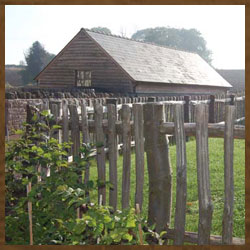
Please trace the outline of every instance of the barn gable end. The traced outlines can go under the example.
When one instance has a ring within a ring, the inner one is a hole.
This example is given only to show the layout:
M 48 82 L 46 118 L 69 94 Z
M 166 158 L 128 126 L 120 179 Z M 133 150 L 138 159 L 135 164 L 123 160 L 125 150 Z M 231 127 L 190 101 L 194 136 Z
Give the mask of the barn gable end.
M 38 81 L 40 87 L 63 87 L 76 86 L 76 71 L 83 71 L 91 72 L 91 86 L 95 87 L 108 89 L 115 92 L 132 92 L 132 78 L 121 69 L 117 64 L 90 36 L 82 29 L 54 59 L 35 79 Z

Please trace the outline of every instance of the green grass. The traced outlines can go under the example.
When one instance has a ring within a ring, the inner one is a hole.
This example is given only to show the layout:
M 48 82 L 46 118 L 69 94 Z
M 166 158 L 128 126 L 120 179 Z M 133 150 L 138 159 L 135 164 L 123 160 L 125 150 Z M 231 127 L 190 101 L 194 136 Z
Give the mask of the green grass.
M 210 180 L 212 199 L 214 209 L 213 211 L 212 230 L 210 234 L 221 235 L 222 229 L 222 220 L 224 201 L 224 139 L 219 139 L 209 138 L 209 156 Z M 234 222 L 233 237 L 245 238 L 245 140 L 235 140 L 234 147 L 234 188 L 235 192 L 234 205 Z M 196 158 L 196 143 L 194 139 L 186 143 L 187 153 L 187 198 L 186 231 L 198 232 L 198 198 L 197 181 Z M 171 225 L 172 229 L 174 227 L 174 223 L 176 183 L 176 146 L 170 146 L 170 155 L 173 172 L 172 214 Z M 130 204 L 134 207 L 135 187 L 135 154 L 132 154 L 131 161 L 131 179 Z M 147 216 L 148 198 L 148 176 L 146 158 L 146 153 L 145 155 L 144 201 L 142 213 Z M 118 209 L 121 209 L 121 195 L 122 173 L 122 156 L 120 156 L 118 160 Z M 97 179 L 97 173 L 96 164 L 94 160 L 90 172 L 91 179 Z M 91 195 L 91 199 L 96 202 L 97 199 L 97 192 L 93 192 Z M 108 181 L 108 161 L 106 164 L 106 177 Z M 108 191 L 107 193 L 107 202 L 108 200 Z

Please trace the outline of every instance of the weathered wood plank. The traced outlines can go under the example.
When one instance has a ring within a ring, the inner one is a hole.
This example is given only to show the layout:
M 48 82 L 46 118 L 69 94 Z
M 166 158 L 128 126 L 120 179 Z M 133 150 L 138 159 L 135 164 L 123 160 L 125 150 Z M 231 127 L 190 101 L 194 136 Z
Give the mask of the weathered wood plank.
M 28 201 L 28 210 L 29 226 L 29 231 L 30 245 L 33 245 L 33 228 L 32 213 L 32 202 L 30 201 Z M 27 197 L 31 191 L 31 182 L 29 182 L 26 187 L 27 191 Z
M 90 139 L 88 123 L 88 117 L 86 105 L 86 101 L 84 100 L 82 100 L 81 107 L 81 122 L 82 128 L 81 126 L 82 136 L 82 142 L 86 144 L 90 143 Z M 86 185 L 89 180 L 89 166 L 87 165 L 85 170 L 84 173 L 84 182 Z M 89 194 L 90 193 L 86 192 L 86 196 L 89 196 Z
M 69 104 L 68 107 L 70 112 L 71 130 L 71 138 L 73 145 L 72 144 L 72 149 L 73 159 L 75 158 L 76 160 L 79 156 L 80 142 L 80 135 L 79 116 L 77 110 L 77 106 L 73 104 Z
M 175 227 L 176 233 L 174 241 L 174 245 L 182 245 L 184 240 L 185 225 L 186 213 L 186 209 L 187 187 L 187 172 L 186 149 L 186 139 L 184 127 L 184 112 L 183 105 L 174 105 L 174 120 L 175 128 L 176 150 L 176 167 L 177 171 L 176 176 L 176 198 L 175 221 Z
M 224 190 L 225 196 L 224 207 L 222 227 L 222 244 L 232 244 L 233 222 L 233 218 L 234 196 L 234 187 L 233 164 L 234 142 L 234 130 L 235 110 L 234 106 L 227 105 L 226 108 L 225 127 L 224 150 Z
M 69 124 L 68 109 L 68 105 L 67 100 L 63 100 L 62 105 L 62 141 L 64 142 L 68 142 L 69 140 Z
M 122 108 L 122 124 L 123 134 L 122 132 L 123 140 L 123 164 L 122 185 L 122 209 L 128 208 L 129 207 L 130 189 L 130 180 L 131 160 L 131 131 L 130 120 L 131 116 L 130 107 L 127 105 L 123 105 Z
M 208 136 L 211 137 L 217 137 L 224 138 L 224 132 L 225 126 L 224 124 L 220 124 L 217 123 L 213 124 L 208 124 Z M 166 122 L 168 123 L 162 123 L 160 127 L 160 132 L 164 134 L 174 134 L 175 125 L 171 122 Z M 234 128 L 234 138 L 237 139 L 245 139 L 245 126 L 235 125 Z M 195 136 L 196 134 L 196 124 L 194 123 L 185 123 L 184 126 L 186 136 Z
M 103 114 L 103 108 L 99 103 L 95 102 L 94 106 L 95 124 L 96 139 L 97 151 L 97 161 L 98 177 L 99 181 L 104 182 L 106 181 L 106 177 L 105 173 L 106 173 L 105 165 L 105 161 L 104 142 L 104 136 L 102 124 Z M 104 183 L 103 185 L 98 188 L 98 205 L 100 201 L 100 195 L 102 195 L 102 205 L 106 205 L 106 188 Z
M 109 190 L 109 205 L 114 208 L 115 211 L 117 207 L 117 156 L 118 152 L 117 147 L 117 137 L 115 124 L 117 119 L 116 106 L 113 104 L 109 104 L 107 105 L 108 113 L 108 138 L 109 158 L 109 179 L 110 183 L 114 186 Z
M 198 238 L 198 244 L 201 245 L 210 244 L 210 236 L 212 217 L 213 207 L 211 199 L 210 185 L 209 166 L 208 141 L 208 105 L 201 104 L 196 106 L 196 147 L 197 169 L 198 192 L 199 202 L 199 215 Z
M 51 115 L 52 113 L 54 117 L 57 124 L 57 121 L 59 117 L 60 113 L 60 109 L 57 103 L 54 103 L 53 100 L 50 104 L 51 110 Z M 59 140 L 59 132 L 57 129 L 52 135 L 52 137 L 58 140 Z
M 89 134 L 88 117 L 87 109 L 85 100 L 82 100 L 81 107 L 81 123 L 82 127 L 81 125 L 83 139 L 83 143 L 89 143 L 90 141 Z
M 218 138 L 224 138 L 224 130 L 225 126 L 224 123 L 216 123 L 214 124 L 208 124 L 208 133 L 209 137 Z M 162 122 L 159 127 L 160 129 L 160 133 L 165 134 L 174 135 L 175 131 L 175 126 L 173 122 Z M 234 138 L 237 139 L 245 139 L 245 126 L 239 125 L 235 125 L 234 128 Z M 194 123 L 184 123 L 184 127 L 186 135 L 187 136 L 195 136 L 196 134 L 196 124 Z M 88 124 L 90 132 L 94 132 L 95 130 L 95 123 L 93 119 L 89 119 L 91 120 L 88 120 Z M 122 125 L 121 121 L 117 121 L 116 124 L 117 133 L 122 135 Z M 102 125 L 105 133 L 107 133 L 107 130 L 108 124 L 107 120 L 103 120 Z M 134 124 L 135 123 L 131 122 L 132 130 L 132 135 L 133 133 L 133 128 Z M 58 124 L 62 125 L 62 119 L 61 121 L 60 119 Z M 69 128 L 71 128 L 71 123 L 69 123 Z M 80 123 L 80 129 L 82 125 Z
M 148 217 L 148 221 L 150 225 L 156 223 L 156 231 L 159 232 L 165 229 L 166 225 L 170 223 L 171 214 L 172 194 L 172 171 L 170 163 L 169 154 L 169 148 L 168 141 L 165 135 L 161 134 L 159 131 L 160 124 L 163 120 L 163 105 L 158 105 L 154 103 L 148 103 L 144 105 L 144 121 L 145 149 L 147 156 L 147 162 L 149 178 L 149 200 Z
M 134 125 L 135 145 L 136 171 L 136 185 L 135 200 L 135 204 L 138 204 L 139 206 L 140 211 L 142 211 L 143 198 L 143 194 L 144 174 L 144 141 L 143 120 L 143 105 L 141 104 L 135 104 L 133 105 Z
M 209 111 L 209 123 L 214 123 L 215 121 L 215 116 L 214 112 L 215 104 L 215 97 L 214 95 L 210 95 Z
M 184 122 L 188 123 L 189 121 L 189 106 L 190 106 L 189 104 L 190 100 L 190 96 L 184 96 L 184 102 L 185 100 L 184 109 Z

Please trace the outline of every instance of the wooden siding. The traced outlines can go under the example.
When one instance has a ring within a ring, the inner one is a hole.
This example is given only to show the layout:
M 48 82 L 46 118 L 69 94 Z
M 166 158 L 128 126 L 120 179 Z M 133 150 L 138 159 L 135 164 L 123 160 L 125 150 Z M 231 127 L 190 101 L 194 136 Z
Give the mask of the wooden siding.
M 92 71 L 92 86 L 106 89 L 115 92 L 132 92 L 132 85 L 128 75 L 127 76 L 107 54 L 82 30 L 70 43 L 67 47 L 42 73 L 38 78 L 41 87 L 62 87 L 75 86 L 75 70 Z
M 185 94 L 189 95 L 200 94 L 211 94 L 218 93 L 216 94 L 223 93 L 224 93 L 229 89 L 225 88 L 215 87 L 209 86 L 187 85 L 182 84 L 178 84 L 158 83 L 138 82 L 137 84 L 136 82 L 136 87 L 135 92 L 139 94 L 152 94 L 156 93 L 163 94 L 167 93 L 170 94 Z

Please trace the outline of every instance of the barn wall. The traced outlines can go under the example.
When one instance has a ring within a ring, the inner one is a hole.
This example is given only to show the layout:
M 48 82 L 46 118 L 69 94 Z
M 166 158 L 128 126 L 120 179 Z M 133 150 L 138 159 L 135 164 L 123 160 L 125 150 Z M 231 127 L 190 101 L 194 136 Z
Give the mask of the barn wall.
M 179 84 L 156 83 L 155 83 L 143 83 L 141 82 L 136 84 L 136 93 L 139 94 L 155 94 L 159 95 L 161 94 L 163 95 L 167 93 L 168 94 L 178 95 L 179 94 L 193 95 L 200 94 L 216 94 L 224 93 L 228 90 L 226 88 L 214 87 L 199 86 L 187 85 L 184 86 Z
M 84 31 L 81 31 L 70 43 L 60 56 L 53 61 L 39 77 L 39 82 L 40 86 L 47 87 L 62 87 L 66 86 L 75 85 L 75 70 L 92 71 L 92 86 L 107 89 L 111 91 L 118 92 L 124 92 L 122 91 L 131 92 L 132 90 L 132 86 L 130 80 L 126 74 L 116 65 L 94 41 L 92 41 Z

